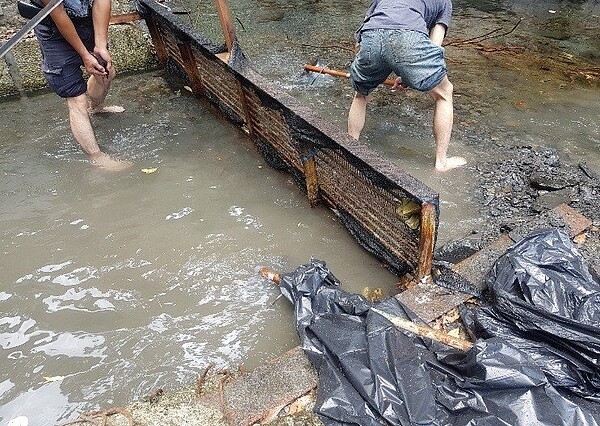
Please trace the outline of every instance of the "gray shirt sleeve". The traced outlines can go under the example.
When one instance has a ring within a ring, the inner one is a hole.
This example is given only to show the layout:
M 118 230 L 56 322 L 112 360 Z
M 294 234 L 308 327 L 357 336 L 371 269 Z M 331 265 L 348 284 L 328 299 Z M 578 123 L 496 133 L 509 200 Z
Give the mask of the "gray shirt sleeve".
M 434 21 L 432 27 L 439 23 L 443 24 L 444 25 L 445 25 L 447 29 L 450 25 L 452 12 L 452 5 L 451 1 L 448 0 L 443 2 L 444 3 L 437 17 Z

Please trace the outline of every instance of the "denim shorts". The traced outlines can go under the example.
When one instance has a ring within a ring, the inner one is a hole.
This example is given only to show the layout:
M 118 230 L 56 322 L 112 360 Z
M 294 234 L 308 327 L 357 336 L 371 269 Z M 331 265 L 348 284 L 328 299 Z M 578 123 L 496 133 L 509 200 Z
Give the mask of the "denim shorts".
M 439 84 L 447 73 L 446 64 L 444 58 L 444 49 L 431 42 L 427 35 L 417 31 L 390 29 L 375 29 L 361 32 L 360 51 L 351 65 L 350 74 L 354 88 L 359 93 L 367 95 L 380 84 L 393 72 L 402 79 L 403 84 L 420 91 L 429 91 Z
M 42 71 L 49 86 L 55 93 L 64 98 L 79 96 L 87 92 L 87 85 L 81 68 L 83 64 L 82 58 L 62 36 L 52 21 L 47 24 L 39 24 L 34 31 L 39 42 L 42 54 Z M 86 48 L 91 52 L 94 47 L 94 33 L 91 19 L 73 19 L 77 31 Z

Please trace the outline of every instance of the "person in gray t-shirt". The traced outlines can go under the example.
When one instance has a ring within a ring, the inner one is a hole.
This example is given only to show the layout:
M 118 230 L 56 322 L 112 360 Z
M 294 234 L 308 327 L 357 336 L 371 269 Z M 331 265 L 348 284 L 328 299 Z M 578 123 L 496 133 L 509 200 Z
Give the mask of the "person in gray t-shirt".
M 451 19 L 452 5 L 450 0 L 374 0 L 367 11 L 363 23 L 355 35 L 360 49 L 351 66 L 350 73 L 353 86 L 356 92 L 348 117 L 348 131 L 351 136 L 358 140 L 365 123 L 366 107 L 370 99 L 370 93 L 393 72 L 398 76 L 395 87 L 407 87 L 428 92 L 435 101 L 433 124 L 433 132 L 436 145 L 435 166 L 438 171 L 445 171 L 467 164 L 463 157 L 448 157 L 447 152 L 453 125 L 453 103 L 452 99 L 453 87 L 448 79 L 444 55 L 444 50 L 441 46 Z

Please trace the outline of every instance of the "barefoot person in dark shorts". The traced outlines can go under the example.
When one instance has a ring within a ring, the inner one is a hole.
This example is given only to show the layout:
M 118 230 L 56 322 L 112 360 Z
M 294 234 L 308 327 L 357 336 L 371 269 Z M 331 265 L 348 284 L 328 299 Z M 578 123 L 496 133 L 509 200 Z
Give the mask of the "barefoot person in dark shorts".
M 75 138 L 88 156 L 91 163 L 110 170 L 118 170 L 128 167 L 129 163 L 118 161 L 100 151 L 89 117 L 90 113 L 124 111 L 121 107 L 102 107 L 112 81 L 116 74 L 108 48 L 108 27 L 111 11 L 111 0 L 64 0 L 63 4 L 53 11 L 50 16 L 35 28 L 35 34 L 39 42 L 42 54 L 42 70 L 50 88 L 60 96 L 67 99 L 71 129 Z M 87 84 L 83 76 L 82 65 L 90 75 Z M 47 4 L 51 0 L 36 0 Z
M 451 19 L 452 5 L 450 0 L 373 0 L 362 25 L 356 34 L 360 49 L 351 66 L 350 73 L 353 85 L 356 92 L 349 114 L 348 123 L 348 131 L 351 136 L 358 140 L 365 123 L 366 107 L 370 99 L 370 93 L 393 72 L 398 76 L 395 88 L 401 85 L 429 93 L 435 101 L 433 124 L 433 130 L 436 147 L 435 166 L 437 170 L 444 171 L 466 164 L 466 160 L 461 157 L 446 157 L 453 124 L 453 87 L 448 79 L 444 55 L 444 50 L 441 46 Z

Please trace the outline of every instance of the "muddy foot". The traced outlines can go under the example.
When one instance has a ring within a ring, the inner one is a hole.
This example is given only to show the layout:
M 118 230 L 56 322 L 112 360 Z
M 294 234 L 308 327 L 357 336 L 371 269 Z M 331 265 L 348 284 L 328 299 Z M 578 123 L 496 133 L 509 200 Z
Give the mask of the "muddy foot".
M 101 153 L 97 155 L 90 156 L 90 163 L 93 165 L 105 170 L 116 172 L 124 170 L 132 166 L 132 163 L 127 161 L 123 161 L 111 158 L 108 154 Z
M 436 164 L 436 170 L 441 171 L 448 171 L 452 169 L 466 165 L 468 163 L 467 162 L 465 158 L 456 156 L 457 157 L 448 157 L 446 160 L 445 164 Z
M 126 110 L 121 106 L 113 105 L 111 106 L 106 106 L 98 108 L 90 108 L 89 110 L 90 114 L 114 113 L 120 113 Z

